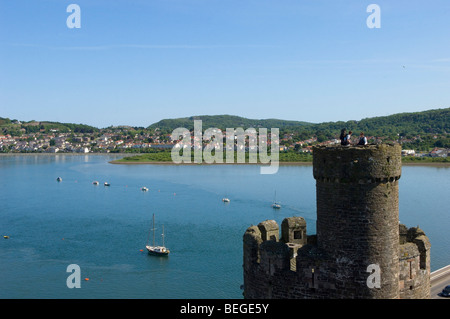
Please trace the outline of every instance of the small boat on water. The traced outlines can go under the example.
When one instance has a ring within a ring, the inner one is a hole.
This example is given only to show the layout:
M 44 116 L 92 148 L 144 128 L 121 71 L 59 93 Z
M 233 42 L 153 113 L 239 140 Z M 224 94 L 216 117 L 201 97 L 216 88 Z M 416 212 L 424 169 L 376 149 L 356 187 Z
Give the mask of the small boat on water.
M 104 186 L 110 186 L 110 183 L 106 182 L 105 181 Z
M 155 217 L 153 213 L 153 225 L 151 230 L 153 231 L 153 244 L 151 247 L 148 243 L 149 241 L 149 237 L 147 240 L 146 248 L 149 254 L 151 255 L 164 256 L 168 256 L 170 252 L 165 246 L 164 241 L 164 227 L 163 225 L 162 240 L 162 246 L 157 246 L 155 243 L 155 221 L 154 223 Z M 150 238 L 150 234 L 149 232 L 149 236 Z
M 62 178 L 61 177 L 57 177 L 56 181 L 57 180 L 59 182 L 63 181 L 62 180 Z
M 225 198 L 222 199 L 222 201 L 226 203 L 230 202 L 230 199 L 225 197 Z
M 94 181 L 93 184 L 94 185 L 99 185 L 99 182 L 98 181 Z
M 281 208 L 281 204 L 280 203 L 276 201 L 276 190 L 275 193 L 274 200 L 272 204 L 272 208 L 276 209 L 280 209 Z
M 148 188 L 146 187 L 142 187 L 141 190 L 144 191 L 148 191 Z

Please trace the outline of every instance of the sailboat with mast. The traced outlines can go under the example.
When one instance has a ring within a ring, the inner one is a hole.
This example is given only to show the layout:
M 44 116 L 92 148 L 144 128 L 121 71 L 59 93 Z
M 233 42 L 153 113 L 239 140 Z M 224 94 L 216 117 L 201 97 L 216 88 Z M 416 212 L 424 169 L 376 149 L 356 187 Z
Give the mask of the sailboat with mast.
M 157 246 L 155 243 L 155 215 L 153 214 L 152 233 L 153 231 L 153 245 L 149 245 L 149 242 L 150 232 L 147 240 L 146 249 L 147 249 L 149 254 L 153 255 L 162 256 L 168 256 L 170 252 L 165 246 L 164 241 L 164 225 L 162 228 L 162 246 Z
M 281 204 L 280 203 L 276 201 L 276 192 L 275 190 L 274 202 L 273 200 L 272 208 L 276 209 L 280 209 L 281 208 Z

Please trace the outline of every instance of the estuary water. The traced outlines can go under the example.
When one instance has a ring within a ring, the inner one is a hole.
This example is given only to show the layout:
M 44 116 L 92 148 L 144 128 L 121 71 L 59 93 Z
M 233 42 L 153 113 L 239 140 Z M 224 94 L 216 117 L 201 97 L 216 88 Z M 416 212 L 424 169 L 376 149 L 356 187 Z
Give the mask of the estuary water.
M 311 165 L 281 166 L 277 174 L 261 175 L 258 165 L 113 165 L 108 162 L 121 156 L 114 155 L 18 155 L 0 157 L 0 298 L 150 298 L 155 299 L 242 298 L 242 236 L 248 227 L 267 219 L 274 219 L 280 224 L 285 217 L 301 216 L 307 220 L 307 234 L 314 234 L 316 217 L 315 188 Z M 419 225 L 431 240 L 431 271 L 450 264 L 450 198 L 450 167 L 405 166 L 400 181 L 400 221 L 408 227 Z M 152 213 L 156 220 L 156 241 L 161 244 L 161 232 L 164 224 L 165 244 L 171 251 L 170 257 L 164 258 L 147 255 L 145 248 L 152 222 Z M 66 268 L 72 264 L 79 265 L 81 272 L 81 288 L 68 288 L 67 279 L 71 274 Z M 275 194 L 282 207 L 279 211 L 271 208 Z M 223 196 L 230 198 L 231 203 L 222 203 Z M 149 188 L 147 192 L 140 191 L 143 186 Z M 102 186 L 104 182 L 110 182 L 109 187 Z M 93 185 L 92 181 L 100 181 L 98 186 Z M 58 176 L 62 178 L 61 182 L 55 181 Z

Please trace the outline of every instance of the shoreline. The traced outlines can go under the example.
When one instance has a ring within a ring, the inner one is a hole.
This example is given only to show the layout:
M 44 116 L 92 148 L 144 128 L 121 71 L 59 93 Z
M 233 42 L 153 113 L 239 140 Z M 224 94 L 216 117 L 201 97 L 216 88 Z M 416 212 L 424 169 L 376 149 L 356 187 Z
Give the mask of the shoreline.
M 69 156 L 88 156 L 92 155 L 117 156 L 129 156 L 129 154 L 127 153 L 0 153 L 0 157 L 5 156 L 60 156 L 60 155 L 64 156 L 68 155 Z
M 178 166 L 201 165 L 251 165 L 270 166 L 270 164 L 254 163 L 210 163 L 212 164 L 204 163 L 199 163 L 201 164 L 193 163 L 182 163 L 178 164 L 168 161 L 157 161 L 135 162 L 131 161 L 129 162 L 110 161 L 109 164 L 123 165 L 171 165 Z M 443 167 L 450 167 L 450 162 L 439 162 L 417 163 L 412 163 L 402 163 L 402 166 L 422 166 Z M 311 165 L 312 167 L 313 162 L 279 162 L 278 165 L 281 166 L 302 166 Z
M 183 163 L 177 164 L 170 161 L 141 161 L 143 162 L 136 161 L 120 162 L 120 159 L 107 162 L 111 164 L 126 165 L 176 165 L 180 166 L 189 165 L 252 165 L 269 166 L 272 164 L 252 163 L 210 163 L 212 164 L 204 163 L 199 164 L 195 163 Z M 0 153 L 0 157 L 23 156 L 126 156 L 139 155 L 140 153 L 135 154 L 125 153 Z M 402 166 L 421 166 L 444 167 L 450 167 L 450 162 L 424 162 L 418 161 L 416 162 L 406 162 L 402 163 Z M 312 165 L 312 161 L 310 162 L 278 162 L 279 166 L 293 166 Z
M 135 162 L 131 161 L 127 162 L 113 161 L 108 162 L 111 164 L 126 165 L 143 165 L 147 164 L 154 165 L 172 165 L 176 166 L 201 165 L 252 165 L 269 166 L 272 164 L 252 163 L 210 163 L 212 164 L 206 163 L 181 163 L 177 164 L 170 161 L 149 161 Z M 312 165 L 312 162 L 280 162 L 278 163 L 280 166 L 285 165 Z
M 450 166 L 450 162 L 430 162 L 426 163 L 414 162 L 405 162 L 407 163 L 402 163 L 402 166 L 430 166 L 443 167 Z

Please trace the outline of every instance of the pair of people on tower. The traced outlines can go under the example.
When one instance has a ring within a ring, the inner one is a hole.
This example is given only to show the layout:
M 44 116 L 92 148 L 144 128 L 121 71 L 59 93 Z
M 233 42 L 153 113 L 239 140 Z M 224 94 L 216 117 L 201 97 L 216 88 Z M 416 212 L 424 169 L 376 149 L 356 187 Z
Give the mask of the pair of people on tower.
M 351 137 L 353 132 L 351 131 L 350 130 L 347 134 L 345 128 L 341 130 L 340 138 L 341 142 L 341 145 L 351 145 Z M 367 138 L 365 137 L 363 132 L 361 132 L 360 135 L 357 145 L 367 145 Z

